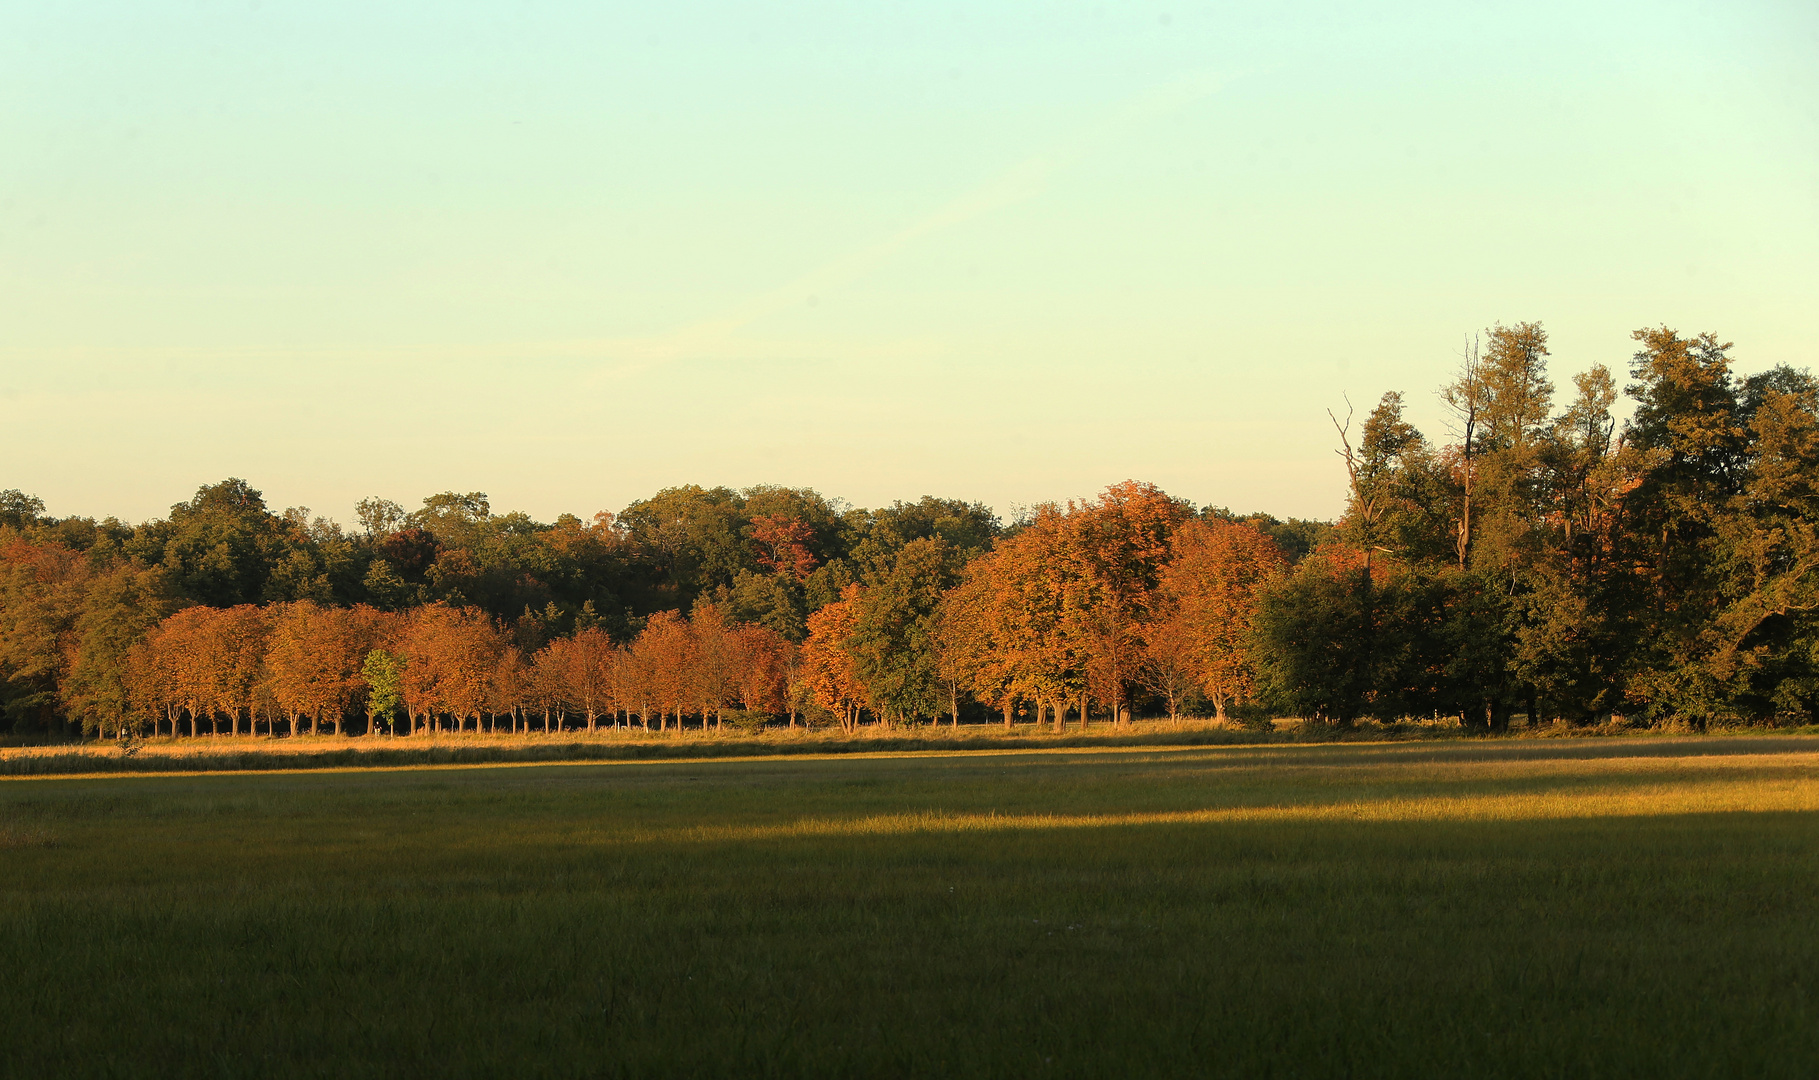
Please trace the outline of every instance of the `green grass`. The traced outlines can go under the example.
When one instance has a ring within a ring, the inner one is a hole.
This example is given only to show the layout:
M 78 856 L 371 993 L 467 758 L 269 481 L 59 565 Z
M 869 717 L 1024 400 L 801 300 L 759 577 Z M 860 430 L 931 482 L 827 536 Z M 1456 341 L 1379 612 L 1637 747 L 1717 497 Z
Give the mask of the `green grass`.
M 0 1073 L 11 1076 L 720 1075 L 1813 1076 L 1819 1060 L 1819 739 L 1749 739 L 1061 749 L 980 753 L 0 780 Z

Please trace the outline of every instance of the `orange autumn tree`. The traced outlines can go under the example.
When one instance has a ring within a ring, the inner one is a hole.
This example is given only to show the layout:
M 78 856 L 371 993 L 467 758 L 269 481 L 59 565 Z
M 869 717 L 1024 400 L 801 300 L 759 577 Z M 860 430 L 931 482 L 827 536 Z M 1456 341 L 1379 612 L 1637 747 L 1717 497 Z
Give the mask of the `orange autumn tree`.
M 1037 723 L 1051 708 L 1059 721 L 1066 703 L 1084 686 L 1084 656 L 1081 647 L 1082 607 L 1087 602 L 1088 585 L 1063 511 L 1052 503 L 1040 507 L 1028 527 L 967 567 L 961 583 L 944 598 L 938 638 L 943 644 L 942 670 L 955 679 L 964 679 L 972 696 L 1003 710 L 1006 725 L 1011 724 L 1017 700 L 1032 700 L 1037 706 Z
M 238 723 L 241 713 L 247 714 L 249 722 L 248 735 L 253 734 L 253 716 L 264 672 L 267 627 L 264 610 L 249 604 L 216 610 L 202 625 L 201 647 L 187 658 L 197 669 L 193 677 L 202 683 L 203 703 L 212 716 L 225 714 L 229 722 L 229 735 L 239 735 Z
M 745 624 L 735 628 L 733 634 L 736 657 L 737 695 L 741 706 L 749 713 L 774 716 L 789 712 L 792 728 L 795 720 L 789 697 L 790 672 L 795 665 L 796 645 L 768 627 L 755 624 Z
M 288 603 L 271 607 L 271 638 L 267 659 L 271 692 L 289 725 L 289 735 L 296 736 L 301 716 L 310 715 L 319 723 L 322 714 L 336 697 L 336 685 L 340 679 L 333 647 L 323 649 L 324 640 L 332 637 L 324 625 L 328 620 L 325 611 L 311 600 Z
M 140 682 L 149 704 L 166 712 L 175 735 L 179 716 L 187 716 L 190 737 L 196 737 L 206 703 L 211 700 L 204 657 L 209 648 L 208 638 L 219 609 L 197 606 L 181 610 L 165 618 L 148 634 L 144 655 L 147 672 Z
M 963 573 L 960 583 L 945 593 L 937 613 L 934 641 L 938 674 L 956 691 L 963 690 L 979 702 L 1002 712 L 1004 726 L 1012 726 L 1015 703 L 1010 656 L 998 634 L 995 565 L 988 555 L 971 563 Z
M 491 683 L 503 642 L 491 618 L 480 612 L 438 603 L 413 610 L 403 631 L 400 652 L 404 660 L 402 687 L 405 706 L 411 716 L 414 735 L 420 717 L 427 730 L 439 729 L 441 716 L 449 717 L 455 730 L 464 730 L 466 719 L 473 718 L 477 726 L 489 700 Z
M 1086 689 L 1086 614 L 1092 603 L 1092 586 L 1069 514 L 1053 504 L 1038 507 L 1035 519 L 1024 532 L 999 546 L 991 566 L 994 636 L 1013 693 L 1036 704 L 1038 724 L 1047 712 L 1061 730 L 1069 703 L 1079 697 Z
M 1183 703 L 1200 689 L 1200 666 L 1196 642 L 1185 621 L 1179 617 L 1179 608 L 1165 592 L 1153 608 L 1153 619 L 1145 628 L 1143 662 L 1137 673 L 1139 682 L 1167 705 L 1170 721 L 1178 721 Z
M 542 713 L 544 733 L 553 733 L 562 727 L 565 718 L 569 694 L 566 658 L 564 650 L 547 646 L 534 654 L 528 667 L 525 681 L 526 703 L 529 708 Z
M 792 519 L 782 514 L 773 513 L 754 517 L 749 528 L 755 561 L 763 568 L 773 573 L 787 574 L 799 580 L 805 579 L 818 563 L 807 545 L 816 538 L 814 528 L 806 522 Z
M 14 535 L 0 550 L 0 686 L 7 684 L 23 692 L 13 702 L 11 708 L 48 714 L 56 704 L 59 688 L 66 683 L 77 639 L 76 626 L 92 572 L 82 553 L 59 543 L 31 543 Z M 98 716 L 94 730 L 102 734 Z
M 515 645 L 507 645 L 500 652 L 490 680 L 488 710 L 495 718 L 491 727 L 496 731 L 496 716 L 505 715 L 511 717 L 513 734 L 519 733 L 529 695 L 529 669 L 521 649 Z
M 625 713 L 628 728 L 632 714 L 637 715 L 641 729 L 647 732 L 652 697 L 649 671 L 639 655 L 631 645 L 616 649 L 612 665 L 612 692 L 616 707 Z
M 570 637 L 554 639 L 545 647 L 557 694 L 563 703 L 581 712 L 585 716 L 589 732 L 596 731 L 599 714 L 610 710 L 612 702 L 611 683 L 613 656 L 613 646 L 608 634 L 596 627 L 583 627 Z
M 689 622 L 689 632 L 694 647 L 688 682 L 693 708 L 699 712 L 705 732 L 711 713 L 717 730 L 723 728 L 724 709 L 738 700 L 741 657 L 734 629 L 727 623 L 722 606 L 710 603 L 698 603 Z
M 941 675 L 982 702 L 1003 710 L 1008 725 L 1018 698 L 1035 702 L 1038 723 L 1050 715 L 1059 731 L 1071 707 L 1085 724 L 1093 698 L 1105 704 L 1115 719 L 1126 719 L 1129 687 L 1144 672 L 1145 638 L 1172 535 L 1188 515 L 1187 507 L 1151 484 L 1129 481 L 1107 488 L 1096 501 L 1040 506 L 1026 528 L 968 566 L 959 585 L 944 598 L 935 645 Z
M 308 715 L 312 734 L 318 732 L 324 718 L 329 718 L 334 732 L 339 735 L 342 716 L 364 690 L 360 669 L 368 652 L 377 645 L 392 617 L 361 604 L 347 609 L 323 607 L 308 600 L 270 607 L 271 636 L 266 658 L 270 691 L 290 727 L 290 734 L 297 734 L 299 719 Z
M 1181 526 L 1174 535 L 1173 554 L 1161 576 L 1162 605 L 1150 630 L 1149 664 L 1152 687 L 1175 686 L 1180 679 L 1189 677 L 1214 705 L 1217 718 L 1224 721 L 1230 704 L 1247 698 L 1254 690 L 1255 674 L 1247 646 L 1259 588 L 1287 568 L 1287 559 L 1273 540 L 1250 526 L 1220 521 L 1193 521 Z
M 1125 718 L 1128 686 L 1143 670 L 1146 629 L 1171 549 L 1171 538 L 1189 517 L 1188 507 L 1150 483 L 1130 480 L 1108 487 L 1096 501 L 1081 506 L 1071 520 L 1079 555 L 1092 588 L 1082 630 L 1090 690 L 1110 707 L 1115 720 Z M 1087 718 L 1083 699 L 1080 718 Z
M 1005 708 L 1007 724 L 1018 698 L 1034 702 L 1038 724 L 1049 714 L 1060 731 L 1071 704 L 1085 717 L 1094 646 L 1100 644 L 1094 613 L 1102 590 L 1082 527 L 1086 515 L 1082 507 L 1044 504 L 1025 529 L 970 566 L 962 591 L 965 602 L 955 604 L 946 625 L 984 655 L 949 657 L 948 669 L 969 673 L 974 696 Z
M 647 681 L 647 692 L 659 715 L 659 731 L 667 730 L 669 716 L 674 713 L 680 733 L 684 708 L 692 702 L 691 678 L 694 655 L 694 643 L 688 625 L 676 611 L 661 611 L 652 615 L 634 643 L 633 654 Z
M 808 617 L 809 636 L 802 647 L 805 682 L 817 703 L 835 714 L 844 730 L 851 732 L 856 729 L 861 711 L 866 702 L 865 691 L 847 644 L 857 625 L 861 588 L 850 584 L 843 590 L 840 600 L 826 605 Z

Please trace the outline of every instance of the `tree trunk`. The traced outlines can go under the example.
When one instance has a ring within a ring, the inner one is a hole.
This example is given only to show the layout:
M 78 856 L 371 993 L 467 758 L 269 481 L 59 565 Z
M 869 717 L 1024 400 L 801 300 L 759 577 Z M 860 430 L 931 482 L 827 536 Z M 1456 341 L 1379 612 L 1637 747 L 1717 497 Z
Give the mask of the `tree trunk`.
M 1003 724 L 1006 729 L 1010 729 L 1013 725 L 1013 721 L 1014 699 L 1006 698 L 1003 705 Z

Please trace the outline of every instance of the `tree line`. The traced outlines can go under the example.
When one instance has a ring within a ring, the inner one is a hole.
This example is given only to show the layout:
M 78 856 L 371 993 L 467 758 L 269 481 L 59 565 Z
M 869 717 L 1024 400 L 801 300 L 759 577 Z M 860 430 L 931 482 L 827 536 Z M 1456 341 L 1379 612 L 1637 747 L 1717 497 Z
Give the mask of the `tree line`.
M 677 487 L 587 520 L 493 513 L 483 493 L 440 493 L 412 512 L 382 498 L 363 500 L 349 529 L 294 508 L 275 513 L 244 480 L 208 485 L 164 518 L 140 524 L 45 516 L 43 503 L 16 490 L 0 496 L 0 729 L 97 735 L 417 731 L 619 726 L 662 731 L 733 724 L 1128 721 L 1135 715 L 1204 710 L 1224 719 L 1295 714 L 1346 727 L 1366 718 L 1455 717 L 1473 731 L 1506 731 L 1515 719 L 1588 725 L 1614 715 L 1693 725 L 1811 723 L 1818 691 L 1819 389 L 1804 369 L 1734 375 L 1728 343 L 1656 327 L 1637 331 L 1623 422 L 1616 379 L 1602 365 L 1574 375 L 1571 399 L 1557 411 L 1544 327 L 1523 322 L 1488 328 L 1439 390 L 1453 422 L 1437 441 L 1407 423 L 1400 393 L 1386 393 L 1364 417 L 1332 416 L 1348 494 L 1335 524 L 1200 508 L 1140 481 L 1115 484 L 1093 499 L 1035 506 L 1005 525 L 984 505 L 934 497 L 863 511 L 806 489 Z

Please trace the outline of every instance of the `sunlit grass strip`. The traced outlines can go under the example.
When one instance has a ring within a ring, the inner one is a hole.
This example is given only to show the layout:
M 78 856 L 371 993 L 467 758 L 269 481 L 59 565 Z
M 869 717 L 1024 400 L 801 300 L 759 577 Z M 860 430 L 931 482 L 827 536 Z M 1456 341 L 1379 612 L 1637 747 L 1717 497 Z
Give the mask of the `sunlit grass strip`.
M 1692 788 L 1666 785 L 1623 792 L 1500 795 L 1341 801 L 1328 804 L 1213 808 L 1187 811 L 1082 815 L 921 812 L 842 819 L 814 818 L 767 826 L 706 826 L 637 833 L 628 838 L 638 842 L 669 843 L 755 842 L 823 837 L 868 837 L 1095 829 L 1125 827 L 1264 822 L 1496 822 L 1655 817 L 1729 813 L 1819 812 L 1819 783 L 1801 780 L 1740 782 Z
M 1617 740 L 1382 740 L 1308 744 L 1149 735 L 1070 736 L 947 744 L 883 738 L 854 738 L 761 744 L 750 742 L 669 742 L 466 744 L 457 736 L 436 743 L 318 746 L 316 754 L 225 745 L 123 759 L 117 751 L 39 747 L 0 748 L 0 780 L 101 780 L 110 776 L 183 776 L 390 771 L 608 765 L 717 765 L 943 758 L 1043 758 L 1047 756 L 1179 756 L 1182 762 L 1213 754 L 1244 769 L 1305 769 L 1349 773 L 1422 765 L 1431 777 L 1494 776 L 1509 769 L 1523 769 L 1524 777 L 1574 773 L 1605 776 L 1641 769 L 1676 769 L 1797 764 L 1819 770 L 1819 753 L 1779 748 L 1818 744 L 1804 735 L 1650 736 Z M 1748 753 L 1743 747 L 1763 747 L 1763 753 Z
M 446 735 L 435 738 L 277 738 L 206 738 L 139 743 L 130 754 L 120 745 L 0 748 L 0 777 L 36 775 L 105 775 L 109 773 L 242 773 L 347 767 L 419 767 L 423 765 L 550 764 L 561 762 L 636 762 L 640 760 L 708 760 L 712 758 L 772 758 L 789 755 L 851 755 L 957 751 L 1021 751 L 1025 749 L 1076 749 L 1093 745 L 1143 747 L 1170 745 L 1249 745 L 1286 741 L 1285 737 L 1216 727 L 1140 727 L 1134 730 L 1107 726 L 1103 730 L 1055 735 L 1026 730 L 1007 733 L 973 726 L 957 735 L 923 729 L 882 733 L 738 736 L 728 735 L 557 735 Z
M 124 747 L 118 744 L 0 747 L 0 778 L 160 773 L 255 772 L 534 764 L 728 760 L 1048 752 L 1056 754 L 1183 751 L 1269 747 L 1288 755 L 1339 746 L 1401 747 L 1418 754 L 1428 748 L 1486 745 L 1533 748 L 1584 745 L 1660 745 L 1688 737 L 1668 732 L 1631 732 L 1617 738 L 1476 740 L 1460 738 L 1457 729 L 1388 732 L 1362 729 L 1343 741 L 1296 742 L 1292 733 L 1239 730 L 1198 720 L 1181 723 L 1140 722 L 1133 727 L 1100 726 L 1057 734 L 1027 726 L 1007 731 L 993 727 L 895 729 L 854 734 L 827 730 L 741 734 L 692 731 L 681 736 L 623 732 L 540 734 L 447 733 L 434 738 L 373 739 L 315 735 L 293 738 L 161 738 Z M 1801 738 L 1801 733 L 1755 731 L 1694 738 L 1700 741 L 1746 737 L 1770 739 Z

